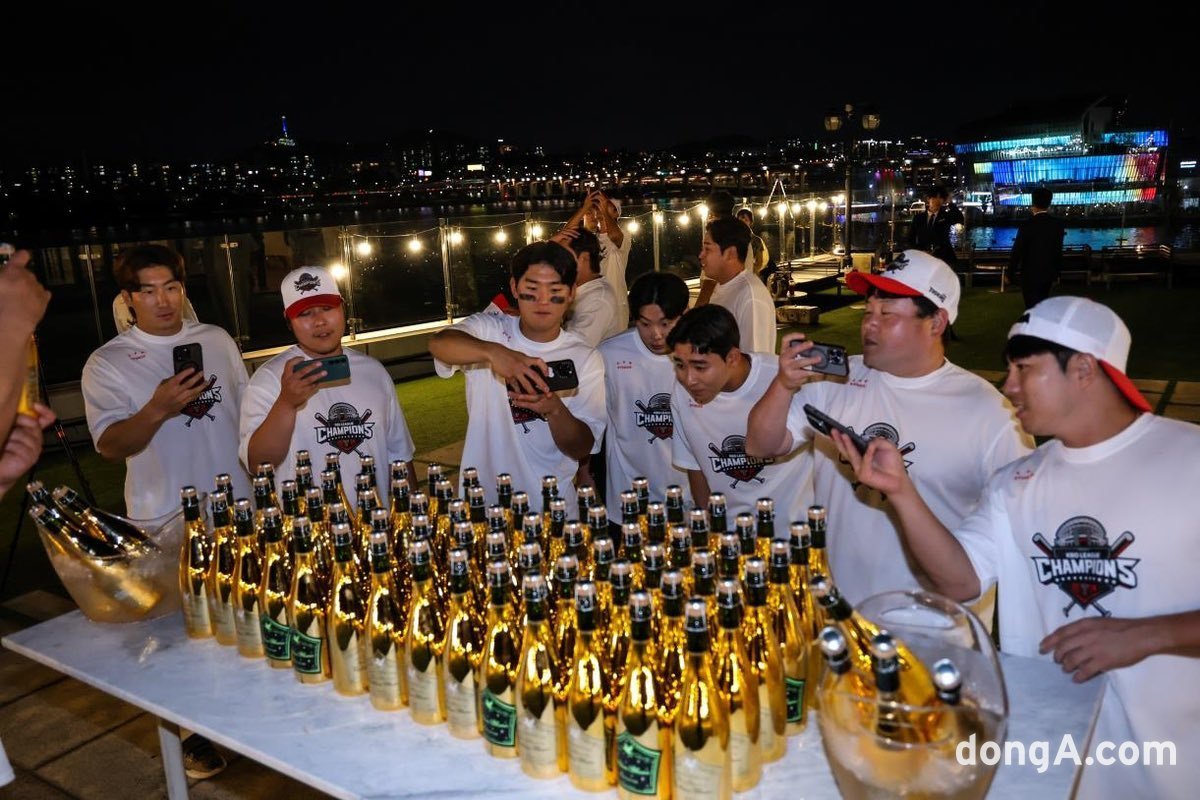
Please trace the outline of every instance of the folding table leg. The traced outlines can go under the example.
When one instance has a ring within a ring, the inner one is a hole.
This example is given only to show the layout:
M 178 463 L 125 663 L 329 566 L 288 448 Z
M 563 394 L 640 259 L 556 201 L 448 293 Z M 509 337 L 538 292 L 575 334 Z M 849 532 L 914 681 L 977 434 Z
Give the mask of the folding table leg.
M 184 767 L 179 727 L 175 724 L 159 718 L 158 731 L 169 800 L 188 800 L 188 785 Z

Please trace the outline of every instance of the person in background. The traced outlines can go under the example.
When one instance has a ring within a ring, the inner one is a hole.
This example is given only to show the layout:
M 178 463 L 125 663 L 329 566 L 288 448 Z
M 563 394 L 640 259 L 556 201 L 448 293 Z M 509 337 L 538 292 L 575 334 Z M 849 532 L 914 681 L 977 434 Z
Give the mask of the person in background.
M 746 260 L 750 245 L 751 231 L 745 224 L 733 217 L 723 217 L 707 222 L 699 258 L 705 275 L 717 283 L 710 302 L 727 308 L 737 321 L 741 336 L 739 345 L 743 352 L 774 353 L 776 348 L 776 318 L 774 301 L 764 284 L 747 271 Z
M 1020 275 L 1023 297 L 1026 309 L 1032 308 L 1050 295 L 1051 288 L 1058 278 L 1062 263 L 1065 228 L 1063 221 L 1049 213 L 1053 195 L 1051 191 L 1043 186 L 1032 189 L 1032 215 L 1019 226 L 1012 250 L 1009 269 L 1011 275 Z
M 626 273 L 632 240 L 618 224 L 622 205 L 618 199 L 608 197 L 601 189 L 589 192 L 583 203 L 564 226 L 564 230 L 582 227 L 597 235 L 600 247 L 599 272 L 610 285 L 618 303 L 617 318 L 622 321 L 628 318 Z
M 926 210 L 913 216 L 909 230 L 907 248 L 926 252 L 948 264 L 952 270 L 957 270 L 957 257 L 950 239 L 950 234 L 953 226 L 964 222 L 964 214 L 950 202 L 948 188 L 939 184 L 926 191 Z
M 574 299 L 565 325 L 566 329 L 580 335 L 594 348 L 602 341 L 623 331 L 628 325 L 628 317 L 620 315 L 622 308 L 627 308 L 627 304 L 619 301 L 610 283 L 604 279 L 599 270 L 601 260 L 599 239 L 585 227 L 564 228 L 550 239 L 570 251 L 576 262 L 577 270 Z
M 714 190 L 707 198 L 705 204 L 708 212 L 704 223 L 720 218 L 733 216 L 735 204 L 734 197 L 726 190 Z M 707 276 L 701 271 L 699 293 L 694 307 L 706 305 L 710 302 L 713 293 L 718 285 L 716 281 Z

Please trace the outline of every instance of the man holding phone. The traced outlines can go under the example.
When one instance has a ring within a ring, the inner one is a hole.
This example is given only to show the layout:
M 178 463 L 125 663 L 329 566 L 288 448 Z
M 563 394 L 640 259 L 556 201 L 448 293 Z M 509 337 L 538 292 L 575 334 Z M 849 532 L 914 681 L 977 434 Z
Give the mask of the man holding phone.
M 991 384 L 945 359 L 945 338 L 957 315 L 961 290 L 958 277 L 944 262 L 926 253 L 910 250 L 899 254 L 882 274 L 851 272 L 846 285 L 868 298 L 861 325 L 863 355 L 851 357 L 847 382 L 810 382 L 817 374 L 811 368 L 821 360 L 810 355 L 812 344 L 801 334 L 787 334 L 782 343 L 778 375 L 749 415 L 746 451 L 762 458 L 792 451 L 799 443 L 814 441 L 814 497 L 828 508 L 828 548 L 834 580 L 851 604 L 882 591 L 916 588 L 923 582 L 899 536 L 895 513 L 884 495 L 860 484 L 828 436 L 816 435 L 803 406 L 808 404 L 867 439 L 884 436 L 903 452 L 911 475 L 939 519 L 952 529 L 972 508 L 993 471 L 1030 451 L 1033 441 L 1021 429 L 1009 404 Z M 990 608 L 980 608 L 982 618 L 990 623 Z
M 341 345 L 346 325 L 342 298 L 333 275 L 323 267 L 307 266 L 290 271 L 281 282 L 284 315 L 297 343 L 260 366 L 252 376 L 242 401 L 239 455 L 249 470 L 262 462 L 271 462 L 280 474 L 290 477 L 295 471 L 295 452 L 302 449 L 315 453 L 334 451 L 341 453 L 343 487 L 348 497 L 354 497 L 358 460 L 369 455 L 381 466 L 398 459 L 407 462 L 410 476 L 415 475 L 412 462 L 414 446 L 390 376 L 379 360 Z M 384 497 L 390 487 L 381 485 L 378 489 Z
M 580 460 L 597 451 L 605 428 L 604 369 L 600 355 L 580 335 L 562 329 L 562 320 L 574 296 L 576 264 L 573 254 L 556 242 L 537 241 L 524 247 L 513 257 L 511 287 L 520 311 L 517 317 L 477 313 L 431 337 L 430 348 L 438 375 L 448 378 L 461 369 L 466 375 L 468 426 L 462 463 L 476 467 L 482 476 L 511 473 L 514 489 L 536 493 L 544 475 L 554 475 L 568 508 L 574 508 L 575 492 L 572 483 Z M 576 374 L 575 387 L 556 392 L 549 383 L 550 363 L 569 360 Z

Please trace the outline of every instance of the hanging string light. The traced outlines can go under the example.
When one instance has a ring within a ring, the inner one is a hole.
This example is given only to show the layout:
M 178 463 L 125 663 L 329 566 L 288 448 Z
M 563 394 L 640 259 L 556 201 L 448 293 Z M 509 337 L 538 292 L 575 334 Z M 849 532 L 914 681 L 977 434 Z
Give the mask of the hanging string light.
M 355 250 L 358 256 L 365 258 L 370 256 L 373 251 L 373 247 L 368 239 L 364 239 L 356 243 Z

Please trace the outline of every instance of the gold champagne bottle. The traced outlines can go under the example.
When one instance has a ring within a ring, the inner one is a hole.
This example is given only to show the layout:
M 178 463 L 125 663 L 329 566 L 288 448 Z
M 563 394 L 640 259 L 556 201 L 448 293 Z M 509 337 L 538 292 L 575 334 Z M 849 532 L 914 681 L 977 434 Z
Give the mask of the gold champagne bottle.
M 427 476 L 426 493 L 429 503 L 427 514 L 432 519 L 436 518 L 439 513 L 445 513 L 439 508 L 437 488 L 440 482 L 443 478 L 443 470 L 442 465 L 436 462 L 432 462 L 428 465 L 427 472 Z
M 615 722 L 607 712 L 604 701 L 610 693 L 610 682 L 601 657 L 603 645 L 598 626 L 598 602 L 596 586 L 592 581 L 581 581 L 575 584 L 575 604 L 579 626 L 567 690 L 568 711 L 566 720 L 568 759 L 568 774 L 573 785 L 587 791 L 602 791 L 609 786 L 610 765 L 615 783 L 615 753 L 611 753 L 609 743 L 615 738 L 607 732 L 615 727 Z
M 689 512 L 689 533 L 691 546 L 694 552 L 711 550 L 710 535 L 707 518 L 705 509 L 695 508 Z
M 338 500 L 345 508 L 347 512 L 351 511 L 354 507 L 350 502 L 345 489 L 345 485 L 342 476 L 340 462 L 340 453 L 337 451 L 331 451 L 326 453 L 325 458 L 325 471 L 333 471 L 335 475 L 336 488 L 338 495 Z M 325 504 L 328 506 L 332 505 L 332 501 L 326 496 Z M 322 476 L 324 486 L 324 470 Z
M 473 572 L 469 549 L 457 547 L 450 551 L 450 603 L 446 616 L 446 631 L 442 657 L 447 726 L 452 735 L 458 738 L 471 739 L 479 737 L 479 689 L 477 681 L 480 671 L 484 640 L 483 622 L 479 614 L 472 587 Z M 468 523 L 467 533 L 474 535 Z
M 270 505 L 264 512 L 264 525 L 263 534 L 265 551 L 262 573 L 262 582 L 259 592 L 259 615 L 265 652 L 270 666 L 279 669 L 291 669 L 291 631 L 288 616 L 288 595 L 291 585 L 292 566 L 284 536 L 280 509 Z
M 668 528 L 672 525 L 680 525 L 685 524 L 685 512 L 682 487 L 673 484 L 668 486 L 665 491 L 665 500 L 666 522 Z
M 574 655 L 578 627 L 574 596 L 574 585 L 580 578 L 577 559 L 572 555 L 567 555 L 560 558 L 555 565 L 554 578 L 555 604 L 556 610 L 552 638 L 555 648 L 556 662 L 563 671 L 555 677 L 561 687 L 566 685 L 571 661 Z
M 640 525 L 635 521 L 631 523 L 623 523 L 621 535 L 620 557 L 629 562 L 631 569 L 631 587 L 644 588 L 643 545 L 643 536 Z
M 486 617 L 487 603 L 486 576 L 481 567 L 487 563 L 477 558 L 478 549 L 476 545 L 475 532 L 475 526 L 468 522 L 456 525 L 452 543 L 454 548 L 466 550 L 467 556 L 468 585 L 471 589 L 471 599 L 474 604 L 474 615 L 481 629 L 482 637 L 482 622 Z
M 537 544 L 543 552 L 549 549 L 549 543 L 544 534 L 543 515 L 533 512 L 528 512 L 523 520 L 520 539 L 516 547 L 518 555 L 522 546 L 526 544 Z
M 895 640 L 884 630 L 872 637 L 871 652 L 876 693 L 874 732 L 882 740 L 881 744 L 888 749 L 903 749 L 926 741 L 926 732 L 915 723 L 914 715 L 905 708 L 902 693 L 901 672 L 898 660 L 898 652 Z
M 851 658 L 857 672 L 864 676 L 872 676 L 874 672 L 874 659 L 872 655 L 873 639 L 882 632 L 881 628 L 858 613 L 840 594 L 830 579 L 823 575 L 814 575 L 810 582 L 810 590 L 825 610 L 832 624 L 838 627 L 846 638 Z M 926 665 L 899 640 L 891 639 L 895 649 L 895 658 L 903 675 L 904 685 L 903 702 L 914 707 L 932 707 L 936 702 L 936 690 Z
M 307 503 L 308 494 L 309 490 L 315 488 L 312 473 L 311 466 L 306 466 L 298 463 L 296 467 L 296 475 L 295 479 L 301 513 L 308 516 Z M 310 523 L 315 522 L 310 515 Z M 298 451 L 298 453 L 303 452 L 308 451 Z
M 638 522 L 642 532 L 643 540 L 647 540 L 648 534 L 649 488 L 649 480 L 644 476 L 635 476 L 631 482 L 631 488 L 636 494 L 638 506 Z
M 334 688 L 338 693 L 349 696 L 361 695 L 368 690 L 368 649 L 366 599 L 361 592 L 361 578 L 358 574 L 359 567 L 353 550 L 354 536 L 348 523 L 338 523 L 332 533 L 334 555 L 327 626 L 330 657 Z
M 235 621 L 238 651 L 243 657 L 260 658 L 265 655 L 259 611 L 259 593 L 262 583 L 262 564 L 253 519 L 253 514 L 249 500 L 242 498 L 234 503 L 234 523 L 237 540 L 233 580 Z
M 399 709 L 407 703 L 404 670 L 404 651 L 407 609 L 396 587 L 387 533 L 383 530 L 373 530 L 371 537 L 370 560 L 372 573 L 371 588 L 367 605 L 366 632 L 369 639 L 368 683 L 371 703 L 375 708 L 388 711 Z
M 321 683 L 332 678 L 329 643 L 326 627 L 328 596 L 325 581 L 318 568 L 310 523 L 306 515 L 293 518 L 293 540 L 295 555 L 288 604 L 288 613 L 292 635 L 291 648 L 293 671 L 300 683 Z
M 219 494 L 223 494 L 226 496 L 227 506 L 232 514 L 232 506 L 234 499 L 232 481 L 232 476 L 227 473 L 219 473 L 214 480 L 214 495 Z
M 213 635 L 212 622 L 206 589 L 206 581 L 212 557 L 212 545 L 203 520 L 196 490 L 194 486 L 185 486 L 181 491 L 184 519 L 184 531 L 179 570 L 179 582 L 185 627 L 190 638 L 205 638 Z
M 511 513 L 499 504 L 488 507 L 487 512 L 487 529 L 481 534 L 477 533 L 476 543 L 478 550 L 478 560 L 485 565 L 488 561 L 486 545 L 489 536 L 496 533 L 507 544 L 509 533 L 505 514 Z M 507 557 L 507 548 L 503 552 Z
M 507 473 L 501 473 L 496 476 L 497 498 L 497 504 L 504 510 L 505 522 L 506 527 L 511 529 L 512 525 L 512 516 L 511 507 L 514 494 L 511 475 Z
M 735 519 L 735 532 L 738 538 L 740 547 L 739 575 L 744 574 L 745 560 L 756 553 L 757 537 L 754 527 L 754 516 L 748 513 L 739 513 Z
M 520 635 L 514 608 L 510 602 L 511 582 L 509 566 L 505 561 L 493 561 L 488 564 L 489 607 L 480 674 L 481 692 L 479 720 L 487 751 L 493 756 L 501 758 L 516 758 L 517 752 L 516 680 L 520 654 Z
M 551 629 L 546 618 L 547 590 L 545 579 L 539 575 L 528 575 L 524 580 L 523 591 L 525 599 L 526 619 L 515 690 L 517 724 L 517 743 L 522 769 L 527 774 L 536 778 L 552 778 L 567 770 L 565 728 L 565 693 L 560 694 L 558 681 L 561 671 Z
M 809 674 L 814 684 L 821 673 L 823 658 L 817 643 L 820 632 L 828 623 L 823 607 L 815 601 L 809 587 L 809 576 L 810 530 L 807 522 L 794 522 L 790 524 L 789 575 L 793 599 L 800 614 L 810 641 L 809 652 Z M 811 708 L 816 708 L 817 697 L 815 691 L 806 698 L 813 701 Z
M 652 544 L 644 546 L 642 563 L 643 579 L 640 587 L 650 593 L 652 601 L 652 629 L 653 639 L 656 643 L 660 641 L 661 621 L 663 604 L 662 597 L 662 578 L 666 568 L 666 555 L 662 544 Z
M 265 538 L 264 533 L 266 510 L 272 506 L 270 485 L 268 479 L 261 475 L 253 478 L 254 522 L 254 526 L 256 534 L 256 544 L 260 557 L 265 556 Z
M 521 545 L 519 549 L 516 573 L 516 585 L 523 585 L 523 577 L 527 574 L 545 574 L 543 568 L 541 547 L 535 542 L 530 542 Z
M 570 521 L 564 524 L 564 555 L 570 555 L 576 559 L 577 568 L 581 574 L 586 575 L 590 574 L 589 568 L 591 557 L 591 551 L 587 541 L 584 525 L 577 521 Z
M 646 518 L 646 544 L 656 544 L 667 546 L 667 531 L 665 507 L 664 503 L 656 501 L 648 503 Z
M 139 528 L 131 521 L 93 506 L 71 488 L 59 485 L 52 493 L 53 504 L 63 513 L 94 538 L 105 541 L 119 550 L 129 554 L 138 555 L 148 552 L 159 552 L 160 548 Z
M 661 712 L 664 722 L 669 724 L 674 720 L 680 699 L 681 687 L 687 663 L 687 638 L 685 632 L 685 597 L 682 574 L 674 569 L 662 573 L 661 588 L 661 629 L 657 640 L 661 645 L 658 651 L 657 675 L 662 689 L 660 700 Z M 705 643 L 711 639 L 706 636 Z M 703 601 L 697 601 L 703 606 Z
M 770 548 L 775 536 L 775 518 L 774 501 L 770 498 L 763 497 L 756 501 L 756 538 L 755 555 L 765 563 L 770 560 Z
M 564 531 L 566 523 L 566 501 L 560 497 L 556 497 L 551 502 L 550 525 L 546 532 L 546 538 L 549 549 L 543 552 L 549 564 L 555 563 L 558 557 L 565 554 L 565 546 Z
M 704 550 L 698 550 L 692 552 L 692 598 L 699 598 L 705 601 L 706 607 L 706 614 L 710 620 L 710 634 L 715 642 L 719 630 L 713 627 L 711 622 L 717 618 L 716 577 L 716 567 L 715 560 L 711 552 Z
M 280 496 L 282 519 L 282 524 L 288 546 L 289 555 L 294 559 L 295 553 L 295 543 L 292 535 L 293 527 L 293 520 L 302 513 L 300 507 L 300 498 L 295 480 L 284 480 L 281 485 L 281 492 Z
M 274 465 L 268 461 L 258 463 L 256 471 L 256 477 L 261 477 L 267 480 L 269 502 L 269 506 L 279 507 L 280 505 L 274 469 Z
M 748 559 L 744 583 L 746 610 L 742 631 L 749 663 L 758 681 L 760 721 L 760 741 L 764 765 L 778 760 L 786 753 L 787 739 L 787 708 L 782 649 L 774 628 L 771 610 L 768 604 L 767 566 L 763 560 L 756 557 Z
M 546 475 L 542 477 L 541 490 L 542 505 L 541 520 L 541 526 L 543 530 L 549 530 L 551 523 L 551 503 L 555 498 L 559 496 L 557 477 L 552 475 Z
M 610 538 L 608 518 L 606 506 L 598 503 L 593 505 L 588 509 L 587 524 L 588 537 L 589 541 L 593 542 L 598 538 Z
M 427 725 L 438 724 L 446 718 L 445 689 L 442 676 L 443 648 L 445 641 L 445 625 L 443 613 L 435 595 L 431 565 L 432 556 L 428 542 L 417 540 L 409 546 L 409 560 L 413 582 L 405 644 L 405 674 L 410 712 L 414 721 Z
M 577 488 L 577 515 L 576 519 L 582 522 L 586 522 L 588 518 L 588 510 L 597 503 L 594 486 L 581 486 Z
M 380 506 L 378 495 L 368 475 L 359 474 L 356 478 L 356 515 L 354 522 L 359 533 L 360 539 L 359 551 L 365 554 L 369 548 L 369 542 L 371 531 L 371 512 Z
M 211 499 L 214 531 L 212 556 L 206 579 L 206 591 L 214 635 L 221 645 L 236 645 L 237 641 L 234 596 L 234 577 L 237 543 L 228 502 L 228 496 L 224 493 L 214 493 Z
M 630 644 L 630 631 L 631 623 L 629 602 L 632 589 L 632 567 L 627 559 L 619 559 L 613 563 L 610 572 L 610 581 L 612 592 L 611 617 L 604 641 L 603 660 L 609 675 L 611 691 L 609 700 L 614 704 L 619 697 L 623 686 Z
M 592 540 L 592 579 L 596 586 L 598 606 L 597 611 L 597 628 L 602 638 L 606 636 L 611 619 L 612 605 L 611 567 L 615 559 L 615 546 L 607 531 L 601 536 L 594 536 Z
M 671 730 L 661 718 L 659 706 L 662 689 L 657 676 L 652 641 L 652 599 L 647 591 L 634 591 L 629 598 L 631 645 L 616 712 L 616 755 L 618 770 L 618 796 L 624 800 L 647 797 L 669 800 L 671 794 Z
M 305 492 L 304 510 L 310 521 L 317 567 L 327 585 L 331 585 L 331 579 L 333 568 L 333 549 L 332 536 L 327 511 L 324 504 L 322 491 L 315 487 L 309 487 Z
M 462 468 L 462 484 L 464 492 L 473 487 L 481 487 L 478 470 L 477 468 L 470 466 Z
M 411 499 L 409 483 L 406 479 L 398 478 L 393 478 L 390 485 L 390 507 L 393 530 L 399 534 L 408 531 L 411 526 Z M 399 542 L 406 546 L 408 542 Z
M 478 563 L 483 541 L 489 529 L 485 491 L 481 485 L 470 486 L 465 490 L 468 498 L 469 508 L 469 518 L 473 529 L 474 539 L 478 544 L 478 549 L 472 553 L 472 560 Z
M 832 578 L 826 547 L 827 543 L 827 512 L 824 507 L 817 505 L 809 506 L 807 513 L 810 538 L 810 545 L 808 557 L 808 567 L 810 576 L 817 575 L 823 575 Z
M 736 581 L 722 580 L 718 587 L 719 621 L 719 636 L 713 647 L 713 670 L 716 684 L 728 714 L 732 791 L 742 792 L 754 787 L 762 777 L 761 721 L 758 680 L 750 664 L 741 629 L 742 614 L 740 588 Z
M 511 523 L 508 529 L 506 538 L 509 548 L 507 556 L 510 563 L 515 563 L 517 556 L 517 549 L 520 543 L 520 536 L 518 535 L 522 528 L 526 515 L 530 513 L 528 495 L 522 491 L 514 492 L 511 508 Z
M 806 623 L 795 604 L 790 585 L 790 548 L 787 542 L 777 541 L 772 544 L 772 554 L 769 572 L 768 606 L 771 612 L 771 621 L 781 651 L 786 704 L 786 734 L 791 736 L 801 733 L 807 725 L 807 709 L 812 707 L 817 683 L 810 669 L 810 638 Z
M 715 537 L 719 537 L 728 533 L 727 504 L 725 494 L 714 492 L 709 495 L 707 507 L 710 534 Z
M 638 505 L 638 498 L 635 491 L 624 491 L 619 494 L 620 505 L 622 536 L 618 543 L 621 548 L 620 555 L 624 555 L 623 549 L 626 526 L 633 524 L 638 528 L 639 536 L 642 532 L 640 522 L 641 516 Z
M 689 601 L 686 607 L 686 665 L 679 691 L 678 710 L 674 718 L 671 747 L 673 780 L 672 797 L 676 800 L 730 800 L 732 795 L 730 745 L 730 726 L 728 704 L 717 686 L 710 660 L 709 628 L 703 601 Z
M 740 569 L 742 562 L 739 539 L 735 533 L 725 533 L 719 537 L 717 564 L 717 573 L 719 579 L 737 579 L 741 576 Z
M 684 580 L 685 594 L 691 595 L 693 583 L 692 566 L 692 553 L 690 531 L 686 525 L 679 524 L 670 526 L 669 530 L 670 548 L 669 552 L 670 568 L 680 572 Z

